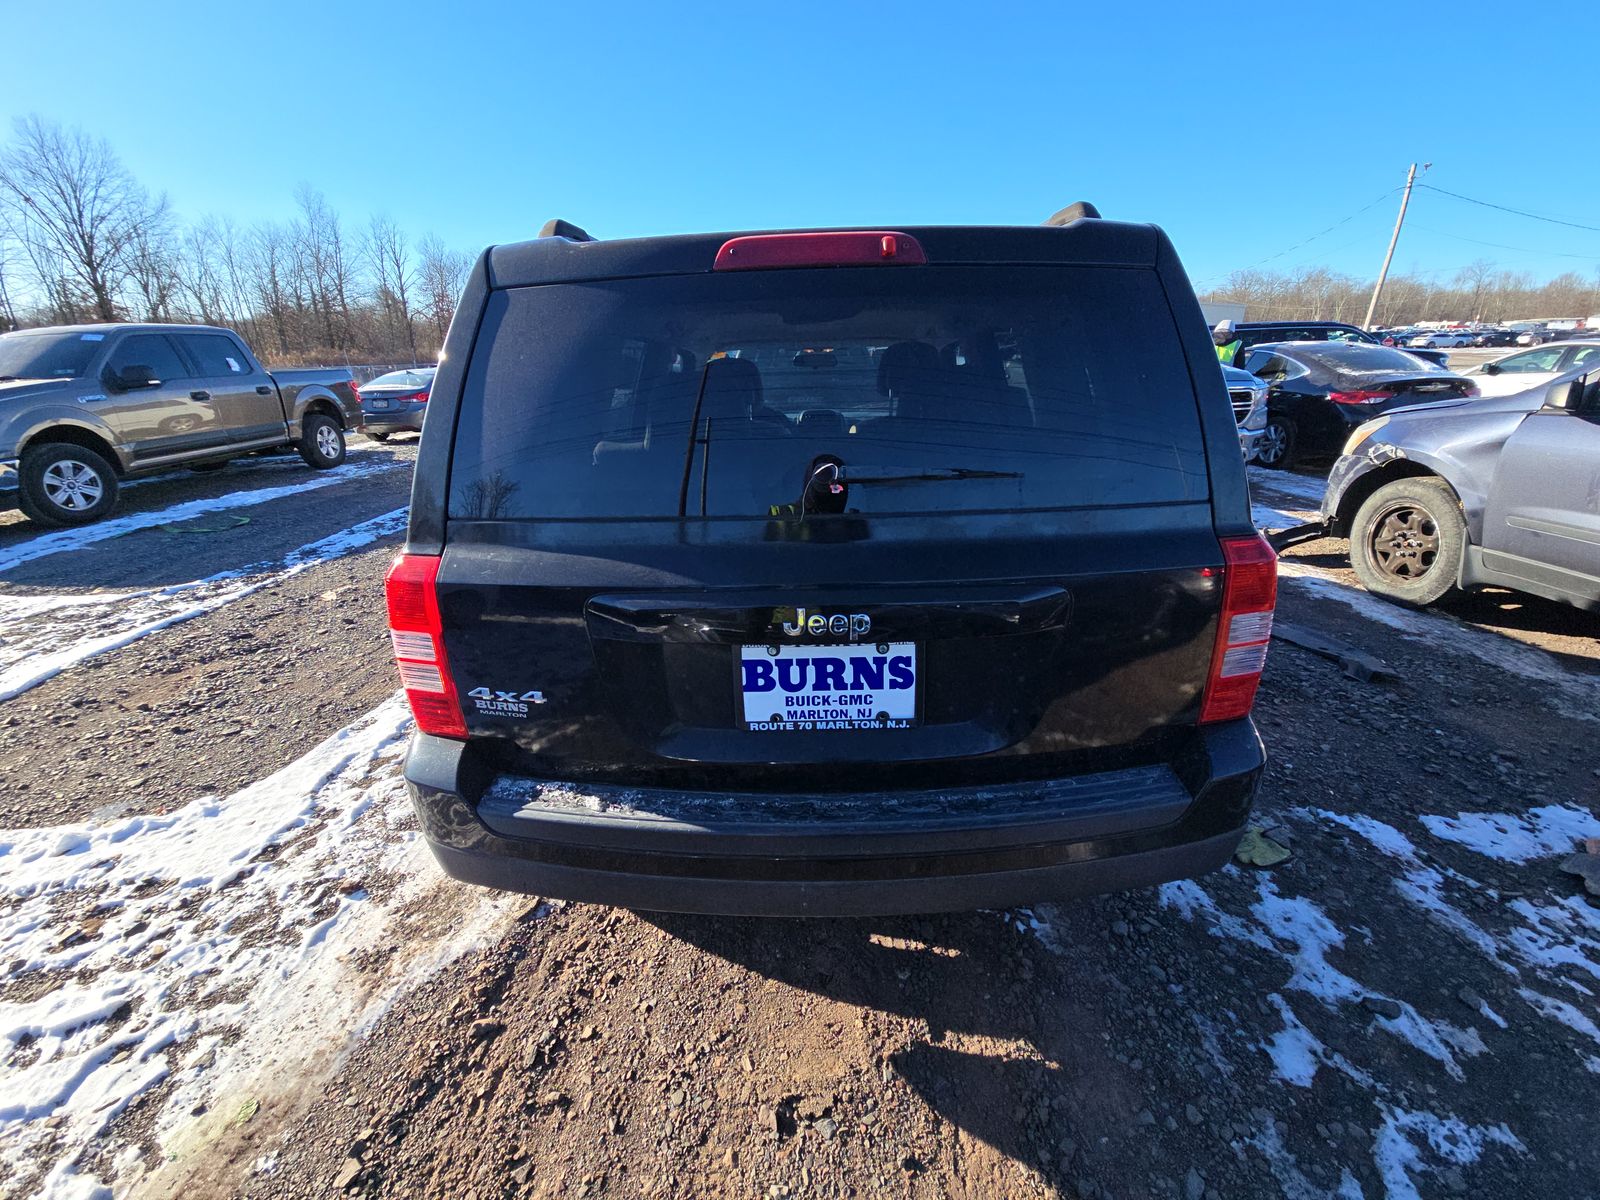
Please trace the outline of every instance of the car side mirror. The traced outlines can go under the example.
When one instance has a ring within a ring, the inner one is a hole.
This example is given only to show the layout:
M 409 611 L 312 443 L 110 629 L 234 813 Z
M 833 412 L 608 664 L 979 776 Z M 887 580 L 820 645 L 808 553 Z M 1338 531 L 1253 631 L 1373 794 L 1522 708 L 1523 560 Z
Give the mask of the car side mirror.
M 122 367 L 121 370 L 110 375 L 107 382 L 117 390 L 124 391 L 135 390 L 159 385 L 161 381 L 156 376 L 152 368 L 146 365 L 133 364 Z
M 1586 408 L 1585 401 L 1593 397 L 1588 394 L 1600 387 L 1599 381 L 1594 389 L 1590 387 L 1589 375 L 1559 382 L 1551 385 L 1546 393 L 1542 411 L 1578 414 Z
M 1502 369 L 1498 363 L 1491 362 L 1484 364 L 1481 368 L 1481 373 L 1492 376 L 1500 374 Z

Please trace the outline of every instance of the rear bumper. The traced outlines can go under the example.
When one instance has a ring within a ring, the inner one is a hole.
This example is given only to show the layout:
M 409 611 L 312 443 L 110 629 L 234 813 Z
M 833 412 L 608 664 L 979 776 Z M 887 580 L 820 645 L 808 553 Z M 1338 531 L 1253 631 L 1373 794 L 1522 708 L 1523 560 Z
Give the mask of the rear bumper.
M 1178 762 L 1051 781 L 927 792 L 777 796 L 697 794 L 650 789 L 566 785 L 496 776 L 484 768 L 471 744 L 417 735 L 408 754 L 405 776 L 429 845 L 446 873 L 465 881 L 507 890 L 642 909 L 741 915 L 879 915 L 1007 907 L 1150 885 L 1204 873 L 1226 863 L 1237 843 L 1265 764 L 1264 748 L 1247 719 L 1199 731 Z
M 365 429 L 370 432 L 388 433 L 409 431 L 420 432 L 427 407 L 421 403 L 413 406 L 380 410 L 373 410 L 363 405 L 362 412 Z

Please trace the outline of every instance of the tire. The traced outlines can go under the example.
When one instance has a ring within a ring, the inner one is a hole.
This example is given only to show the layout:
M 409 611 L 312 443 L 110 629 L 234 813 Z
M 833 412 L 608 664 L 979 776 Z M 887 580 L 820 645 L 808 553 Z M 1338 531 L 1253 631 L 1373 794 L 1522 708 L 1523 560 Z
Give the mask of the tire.
M 1291 469 L 1297 460 L 1297 429 L 1292 419 L 1278 414 L 1271 414 L 1257 444 L 1256 461 L 1259 465 L 1273 469 L 1286 470 Z
M 364 435 L 372 441 L 383 443 L 387 441 L 390 436 L 388 432 L 373 432 L 369 431 Z
M 323 413 L 309 413 L 302 420 L 302 436 L 295 446 L 301 457 L 310 466 L 317 469 L 330 469 L 344 462 L 346 455 L 346 444 L 343 430 L 335 420 Z
M 1437 602 L 1456 588 L 1467 535 L 1466 525 L 1457 496 L 1443 480 L 1431 476 L 1401 479 L 1378 488 L 1358 509 L 1350 530 L 1350 559 L 1355 574 L 1368 591 L 1406 606 L 1421 607 Z
M 20 468 L 19 504 L 26 515 L 37 524 L 53 526 L 86 524 L 105 518 L 116 506 L 119 490 L 118 478 L 110 463 L 95 451 L 67 443 L 47 443 L 29 448 L 22 456 Z

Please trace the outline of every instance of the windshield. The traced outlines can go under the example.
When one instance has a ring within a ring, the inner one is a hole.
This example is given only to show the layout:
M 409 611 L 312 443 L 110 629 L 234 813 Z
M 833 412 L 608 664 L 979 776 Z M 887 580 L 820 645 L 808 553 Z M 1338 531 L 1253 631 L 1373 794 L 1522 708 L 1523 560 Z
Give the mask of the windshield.
M 418 390 L 430 386 L 434 376 L 434 370 L 401 370 L 378 376 L 362 386 L 362 390 L 381 388 L 407 388 Z
M 19 332 L 0 335 L 0 379 L 43 379 L 80 377 L 105 339 L 103 333 L 60 332 L 40 333 Z
M 821 461 L 838 463 L 846 492 L 836 493 L 832 514 L 1001 509 L 1181 502 L 1207 496 L 1206 466 L 1194 392 L 1171 313 L 1154 271 L 1030 266 L 804 270 L 666 277 L 524 288 L 492 293 L 468 372 L 455 439 L 450 514 L 456 517 L 798 517 L 808 481 Z

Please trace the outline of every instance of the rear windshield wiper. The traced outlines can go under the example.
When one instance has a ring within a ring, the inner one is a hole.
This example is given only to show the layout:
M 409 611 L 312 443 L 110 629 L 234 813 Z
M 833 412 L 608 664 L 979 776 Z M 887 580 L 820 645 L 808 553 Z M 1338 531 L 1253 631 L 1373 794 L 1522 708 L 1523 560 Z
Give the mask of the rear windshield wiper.
M 846 510 L 849 484 L 878 484 L 927 481 L 936 482 L 982 479 L 1021 478 L 1023 473 L 959 467 L 898 468 L 879 466 L 848 466 L 830 454 L 813 460 L 799 506 L 801 517 L 814 513 L 839 513 Z
M 866 484 L 917 481 L 951 481 L 981 479 L 1022 478 L 1022 471 L 1001 471 L 960 467 L 896 468 L 886 467 L 854 467 L 842 466 L 837 474 L 840 482 Z

